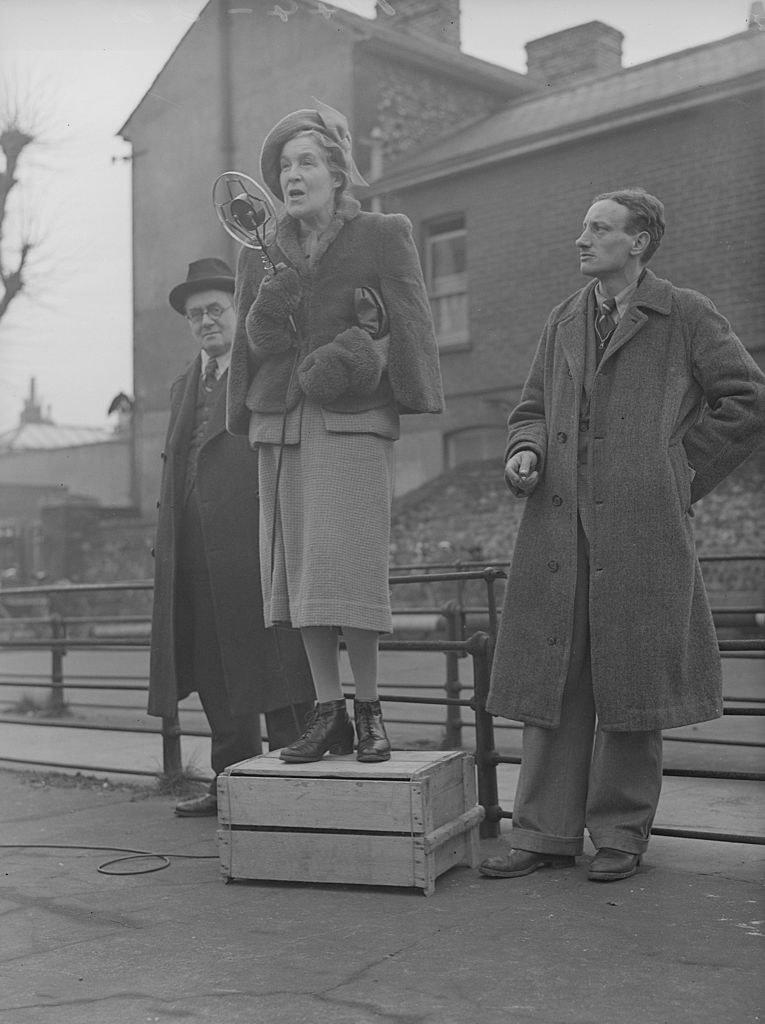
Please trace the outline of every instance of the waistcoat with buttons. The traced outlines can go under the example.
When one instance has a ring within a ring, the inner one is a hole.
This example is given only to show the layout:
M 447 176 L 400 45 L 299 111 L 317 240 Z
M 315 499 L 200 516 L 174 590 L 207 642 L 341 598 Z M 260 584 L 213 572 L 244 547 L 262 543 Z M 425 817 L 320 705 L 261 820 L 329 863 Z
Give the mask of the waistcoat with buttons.
M 225 386 L 225 373 L 218 379 L 212 389 L 207 391 L 204 386 L 201 372 L 198 384 L 195 412 L 195 422 L 188 445 L 185 473 L 184 502 L 187 500 L 196 482 L 197 466 L 200 449 L 206 438 L 211 415 L 220 394 L 220 389 Z

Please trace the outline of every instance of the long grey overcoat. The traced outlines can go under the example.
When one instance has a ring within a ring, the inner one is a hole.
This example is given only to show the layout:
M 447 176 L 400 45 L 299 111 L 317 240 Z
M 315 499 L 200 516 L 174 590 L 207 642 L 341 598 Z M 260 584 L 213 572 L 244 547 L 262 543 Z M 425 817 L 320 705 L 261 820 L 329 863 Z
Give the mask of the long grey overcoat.
M 721 671 L 715 632 L 695 550 L 692 506 L 749 455 L 765 437 L 765 377 L 710 300 L 696 292 L 677 288 L 648 271 L 606 351 L 592 383 L 589 418 L 591 463 L 590 612 L 593 687 L 600 727 L 612 731 L 664 729 L 718 717 L 722 712 Z M 577 443 L 583 380 L 588 299 L 595 283 L 590 283 L 553 310 L 545 326 L 520 403 L 510 416 L 507 453 L 522 447 L 535 449 L 541 461 L 540 481 L 527 502 L 516 542 L 494 661 L 488 709 L 491 713 L 545 727 L 557 727 L 570 650 L 577 558 Z
M 257 453 L 250 449 L 246 438 L 230 436 L 225 429 L 226 389 L 222 386 L 199 453 L 196 482 L 227 692 L 232 715 L 269 711 L 293 703 L 312 702 L 315 694 L 302 642 L 297 631 L 281 630 L 278 653 L 273 630 L 264 627 L 258 542 L 259 516 Z M 171 388 L 171 407 L 165 449 L 155 548 L 155 580 L 151 643 L 148 714 L 159 716 L 173 715 L 177 702 L 192 692 L 190 681 L 178 676 L 175 645 L 189 642 L 175 631 L 177 541 L 184 490 L 187 449 L 193 428 L 201 362 L 199 356 Z

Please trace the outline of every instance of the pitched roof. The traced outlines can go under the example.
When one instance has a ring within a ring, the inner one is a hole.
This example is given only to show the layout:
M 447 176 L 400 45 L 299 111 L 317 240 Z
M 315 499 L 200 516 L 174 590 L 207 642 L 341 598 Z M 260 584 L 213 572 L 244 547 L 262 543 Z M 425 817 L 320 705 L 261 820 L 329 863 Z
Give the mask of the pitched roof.
M 77 447 L 121 440 L 110 428 L 58 425 L 50 423 L 26 423 L 0 434 L 0 453 L 14 453 Z
M 421 68 L 430 68 L 484 89 L 495 90 L 509 98 L 527 93 L 534 88 L 525 75 L 466 54 L 438 40 L 416 33 L 388 27 L 380 17 L 372 18 L 364 17 L 335 7 L 330 15 L 333 27 L 347 30 L 356 42 L 389 58 L 417 64 Z M 206 5 L 178 43 L 144 95 L 116 134 L 129 138 L 129 125 L 160 77 L 186 39 L 211 6 L 211 0 Z M 292 0 L 296 7 L 303 8 L 303 13 L 314 15 L 319 13 L 313 0 Z M 240 8 L 231 8 L 229 14 L 245 16 L 254 13 L 253 9 L 244 5 Z M 315 20 L 323 25 L 324 18 Z M 274 8 L 269 14 L 277 13 Z
M 765 84 L 765 32 L 749 31 L 722 40 L 676 53 L 601 78 L 586 80 L 513 102 L 504 109 L 418 151 L 408 151 L 407 156 L 390 167 L 382 177 L 370 185 L 369 196 L 405 188 L 540 149 L 677 110 L 706 103 L 711 99 L 738 93 Z

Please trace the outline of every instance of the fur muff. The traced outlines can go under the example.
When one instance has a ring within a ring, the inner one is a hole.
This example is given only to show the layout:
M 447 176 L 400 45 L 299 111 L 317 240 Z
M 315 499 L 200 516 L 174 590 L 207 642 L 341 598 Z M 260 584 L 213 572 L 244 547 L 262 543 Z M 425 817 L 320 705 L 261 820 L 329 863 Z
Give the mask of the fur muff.
M 331 404 L 344 394 L 351 391 L 359 397 L 371 394 L 378 388 L 386 363 L 388 338 L 374 339 L 362 328 L 354 326 L 343 331 L 331 342 L 309 353 L 303 360 L 298 368 L 298 380 L 303 391 L 311 399 L 324 406 Z

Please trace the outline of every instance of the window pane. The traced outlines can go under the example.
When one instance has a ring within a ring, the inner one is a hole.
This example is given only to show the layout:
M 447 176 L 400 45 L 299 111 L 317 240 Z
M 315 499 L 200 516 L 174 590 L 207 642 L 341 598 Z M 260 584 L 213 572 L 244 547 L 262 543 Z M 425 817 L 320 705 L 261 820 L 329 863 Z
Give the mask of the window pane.
M 466 265 L 466 258 L 465 235 L 461 234 L 434 240 L 431 249 L 431 260 L 433 283 L 435 284 L 440 278 L 457 274 L 464 274 Z
M 426 273 L 429 297 L 431 304 L 438 343 L 441 348 L 465 344 L 469 339 L 468 328 L 467 274 L 466 235 L 463 216 L 453 216 L 449 221 L 442 220 L 438 225 L 431 228 L 427 243 Z
M 467 340 L 467 297 L 464 293 L 433 299 L 431 303 L 437 336 L 440 343 L 459 342 Z

